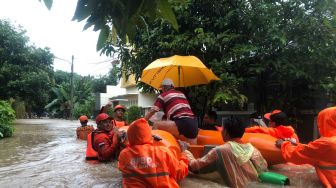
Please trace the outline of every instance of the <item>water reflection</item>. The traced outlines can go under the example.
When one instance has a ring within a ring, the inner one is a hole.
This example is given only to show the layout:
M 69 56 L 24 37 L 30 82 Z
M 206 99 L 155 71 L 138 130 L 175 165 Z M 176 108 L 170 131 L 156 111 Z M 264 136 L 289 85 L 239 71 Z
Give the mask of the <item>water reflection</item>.
M 75 130 L 78 125 L 78 121 L 55 120 L 43 119 L 34 119 L 32 120 L 17 120 L 15 128 L 16 129 L 15 136 L 7 139 L 0 140 L 0 187 L 121 187 L 121 175 L 116 167 L 116 163 L 91 164 L 85 161 L 85 155 L 86 141 L 78 140 L 76 138 Z M 212 181 L 202 179 L 197 177 L 190 176 L 186 179 L 179 183 L 181 187 L 224 187 L 221 185 Z M 315 184 L 309 183 L 306 187 L 315 187 L 320 186 L 314 175 L 315 180 Z M 253 183 L 251 187 L 260 187 L 261 183 Z M 297 182 L 305 179 L 299 178 Z M 307 177 L 304 173 L 302 177 Z M 300 183 L 296 185 L 304 185 Z M 308 172 L 312 174 L 315 172 Z

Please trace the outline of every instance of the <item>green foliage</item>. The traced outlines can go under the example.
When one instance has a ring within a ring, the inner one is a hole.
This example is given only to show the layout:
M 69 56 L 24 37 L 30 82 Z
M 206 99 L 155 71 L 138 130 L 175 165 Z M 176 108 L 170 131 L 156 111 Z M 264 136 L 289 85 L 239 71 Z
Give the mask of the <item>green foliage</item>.
M 55 85 L 52 89 L 51 97 L 51 101 L 44 107 L 52 112 L 53 116 L 60 118 L 70 118 L 71 106 L 71 98 L 70 94 L 71 88 L 70 81 L 71 73 L 60 71 L 56 71 L 54 78 Z M 74 86 L 73 105 L 74 103 L 73 112 L 73 117 L 77 118 L 78 117 L 84 114 L 88 116 L 92 115 L 94 110 L 95 98 L 93 92 L 94 92 L 93 87 L 96 79 L 90 76 L 85 76 L 83 77 L 77 74 L 74 74 Z
M 14 111 L 9 103 L 5 101 L 1 100 L 0 101 L 0 138 L 6 137 L 10 137 L 14 133 L 14 129 L 12 126 L 12 124 L 15 119 L 15 111 Z
M 68 118 L 70 117 L 70 112 L 71 108 L 70 103 L 71 105 L 70 98 L 69 90 L 68 88 L 67 90 L 65 85 L 60 85 L 51 89 L 53 91 L 56 98 L 52 98 L 54 99 L 48 104 L 44 107 L 53 113 L 55 117 L 59 117 Z
M 92 0 L 89 1 L 85 0 L 78 0 L 77 6 L 74 15 L 73 20 L 81 21 L 85 20 L 86 22 L 84 29 L 94 26 L 94 30 L 96 31 L 100 30 L 99 38 L 97 44 L 97 50 L 99 50 L 109 43 L 115 40 L 115 32 L 124 42 L 128 39 L 133 40 L 135 34 L 136 28 L 140 27 L 145 28 L 146 26 L 146 21 L 142 18 L 145 16 L 151 19 L 162 18 L 168 21 L 176 29 L 178 29 L 176 18 L 172 10 L 168 0 L 159 0 L 155 1 L 149 0 L 117 0 L 113 1 L 107 0 L 100 0 L 99 2 Z
M 26 113 L 25 106 L 24 102 L 19 99 L 15 99 L 12 105 L 13 108 L 15 112 L 16 116 L 16 118 L 21 119 L 25 118 Z
M 80 104 L 82 103 L 75 103 L 74 110 L 74 118 L 75 116 L 77 120 L 81 115 L 85 114 L 86 115 L 91 115 L 93 114 L 93 110 L 95 103 L 95 101 L 93 97 L 89 99 L 84 101 L 84 103 Z
M 113 108 L 108 108 L 106 112 L 106 115 L 107 113 L 110 117 L 114 117 L 114 113 Z M 127 112 L 126 113 L 127 115 Z
M 127 111 L 127 115 L 126 113 L 127 119 L 126 117 L 127 121 L 127 122 L 131 123 L 132 122 L 135 120 L 140 118 L 141 116 L 141 108 L 137 106 L 130 106 Z
M 12 136 L 14 132 L 14 128 L 10 125 L 2 124 L 0 124 L 0 139 L 3 138 L 10 137 Z
M 225 104 L 235 104 L 239 108 L 246 108 L 247 101 L 255 103 L 258 111 L 262 113 L 276 107 L 289 111 L 297 109 L 312 108 L 316 107 L 320 98 L 325 98 L 325 85 L 331 83 L 327 78 L 334 79 L 336 52 L 336 23 L 334 18 L 336 7 L 336 1 L 303 1 L 299 0 L 287 1 L 236 1 L 190 0 L 183 5 L 171 0 L 172 6 L 179 24 L 179 31 L 175 30 L 168 24 L 160 19 L 153 20 L 145 16 L 146 28 L 139 27 L 133 40 L 129 44 L 119 39 L 117 47 L 122 63 L 122 69 L 126 71 L 126 75 L 135 74 L 136 78 L 140 78 L 143 69 L 150 63 L 158 58 L 170 56 L 175 54 L 182 55 L 194 55 L 200 58 L 215 74 L 220 76 L 221 81 L 216 83 L 208 89 L 198 89 L 188 94 L 193 102 L 192 106 L 196 106 L 196 114 L 204 111 L 204 101 L 209 100 L 208 104 L 216 106 L 219 110 L 225 108 Z M 107 45 L 104 50 L 108 55 L 112 47 Z
M 4 20 L 0 20 L 0 76 L 0 98 L 4 99 L 15 98 L 20 98 L 25 103 L 28 113 L 34 112 L 38 113 L 42 113 L 45 105 L 47 104 L 48 96 L 51 86 L 51 78 L 53 73 L 53 69 L 52 65 L 53 61 L 53 55 L 48 48 L 43 49 L 28 45 L 29 43 L 29 38 L 25 34 L 26 31 L 19 27 L 12 26 L 10 22 Z
M 110 70 L 108 74 L 108 75 L 101 76 L 98 78 L 94 78 L 93 81 L 92 86 L 93 84 L 93 92 L 96 93 L 106 93 L 106 85 L 117 85 L 118 83 L 118 81 L 121 75 L 120 74 L 120 69 L 115 65 L 113 65 L 113 66 Z

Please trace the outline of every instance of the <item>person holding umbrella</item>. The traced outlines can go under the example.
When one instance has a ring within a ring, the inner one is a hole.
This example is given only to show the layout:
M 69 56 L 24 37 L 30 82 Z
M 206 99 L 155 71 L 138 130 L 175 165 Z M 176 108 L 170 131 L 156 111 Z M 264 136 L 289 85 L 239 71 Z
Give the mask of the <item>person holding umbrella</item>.
M 176 137 L 179 137 L 179 135 L 183 135 L 190 144 L 197 144 L 198 126 L 198 122 L 194 114 L 191 109 L 190 105 L 185 95 L 181 92 L 174 89 L 174 82 L 169 78 L 165 78 L 161 84 L 162 94 L 159 95 L 153 106 L 150 110 L 145 116 L 145 118 L 147 121 L 157 112 L 163 110 L 167 118 L 167 121 L 158 121 L 153 124 L 153 128 L 156 128 L 160 130 L 164 130 L 171 133 Z

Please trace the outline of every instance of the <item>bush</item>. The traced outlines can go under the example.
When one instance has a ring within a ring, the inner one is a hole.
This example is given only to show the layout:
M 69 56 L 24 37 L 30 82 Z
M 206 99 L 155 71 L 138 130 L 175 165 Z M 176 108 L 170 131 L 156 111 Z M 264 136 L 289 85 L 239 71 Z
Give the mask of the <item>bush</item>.
M 77 119 L 82 115 L 87 115 L 85 116 L 91 117 L 93 115 L 94 101 L 89 100 L 87 101 L 83 104 L 76 104 L 74 105 L 73 116 L 76 120 Z
M 127 120 L 129 123 L 129 124 L 135 120 L 140 118 L 141 116 L 141 108 L 137 106 L 131 106 L 127 111 Z
M 12 136 L 14 132 L 14 128 L 12 126 L 8 125 L 6 125 L 0 124 L 0 139 L 3 138 L 7 137 L 11 137 Z
M 12 124 L 15 119 L 15 112 L 9 103 L 5 101 L 1 100 L 0 101 L 0 138 L 13 136 L 14 131 L 14 127 L 13 129 Z

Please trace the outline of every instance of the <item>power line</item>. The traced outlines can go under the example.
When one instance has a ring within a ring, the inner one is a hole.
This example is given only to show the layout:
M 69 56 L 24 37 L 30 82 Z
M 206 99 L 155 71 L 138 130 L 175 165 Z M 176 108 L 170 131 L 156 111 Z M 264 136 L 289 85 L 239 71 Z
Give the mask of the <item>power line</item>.
M 109 59 L 101 61 L 90 63 L 87 64 L 100 64 L 108 62 L 112 62 L 116 60 L 114 59 Z
M 62 58 L 56 57 L 58 56 L 54 56 L 55 59 L 58 59 L 69 63 L 73 63 L 70 61 Z
M 100 64 L 108 62 L 115 63 L 115 61 L 119 61 L 117 59 L 113 58 L 112 59 L 108 59 L 100 61 L 94 62 L 90 62 L 85 64 Z M 54 55 L 55 59 L 61 60 L 66 62 L 71 63 L 71 61 L 67 60 L 66 59 L 55 56 Z M 77 60 L 78 60 L 78 58 L 74 58 Z M 81 62 L 83 62 L 82 60 Z

